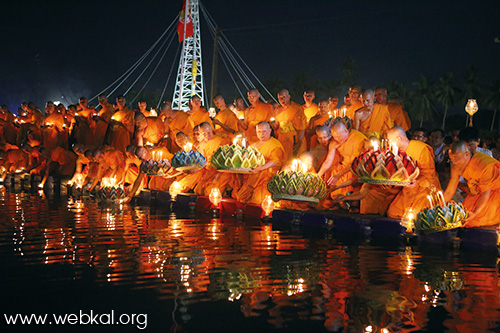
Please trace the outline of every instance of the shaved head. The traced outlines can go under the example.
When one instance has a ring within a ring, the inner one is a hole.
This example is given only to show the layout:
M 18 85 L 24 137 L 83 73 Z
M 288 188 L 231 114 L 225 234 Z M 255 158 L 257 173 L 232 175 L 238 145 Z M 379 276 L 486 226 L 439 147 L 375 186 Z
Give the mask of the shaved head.
M 401 151 L 405 152 L 408 147 L 410 141 L 409 140 L 405 132 L 402 127 L 396 126 L 387 131 L 387 138 L 391 144 L 395 143 Z
M 465 141 L 455 141 L 450 147 L 449 152 L 450 154 L 454 154 L 461 153 L 470 152 L 470 150 Z

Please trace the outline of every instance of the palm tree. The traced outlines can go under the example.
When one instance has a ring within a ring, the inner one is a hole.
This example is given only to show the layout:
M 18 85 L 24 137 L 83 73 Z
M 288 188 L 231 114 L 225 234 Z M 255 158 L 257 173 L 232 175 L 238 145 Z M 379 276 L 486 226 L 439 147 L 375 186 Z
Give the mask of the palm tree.
M 500 79 L 499 81 L 498 79 L 493 81 L 488 92 L 488 94 L 486 98 L 486 102 L 488 106 L 494 110 L 490 131 L 494 130 L 496 114 L 498 109 L 500 108 Z
M 449 107 L 455 104 L 460 91 L 457 87 L 456 84 L 453 73 L 448 73 L 439 79 L 439 82 L 436 87 L 436 98 L 439 103 L 444 107 L 444 111 L 442 123 L 442 129 L 445 130 L 445 125 L 447 114 Z
M 431 120 L 434 113 L 436 109 L 433 101 L 434 97 L 434 85 L 430 78 L 427 76 L 422 75 L 419 81 L 412 83 L 417 88 L 412 94 L 412 102 L 413 106 L 408 112 L 412 112 L 416 119 L 420 119 L 420 127 L 422 127 L 424 120 Z
M 464 85 L 463 101 L 464 105 L 470 99 L 480 99 L 480 93 L 481 87 L 478 80 L 477 68 L 471 65 L 467 67 L 467 68 L 463 76 L 464 80 L 465 80 Z

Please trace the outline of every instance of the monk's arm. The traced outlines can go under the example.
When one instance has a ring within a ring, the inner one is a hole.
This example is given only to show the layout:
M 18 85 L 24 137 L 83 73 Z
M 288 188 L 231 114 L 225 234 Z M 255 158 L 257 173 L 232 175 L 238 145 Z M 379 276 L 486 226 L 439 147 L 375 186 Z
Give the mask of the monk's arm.
M 97 184 L 101 179 L 104 173 L 105 168 L 100 163 L 99 165 L 97 174 L 93 180 L 92 184 L 89 190 L 90 191 L 92 191 L 95 187 Z
M 233 129 L 229 126 L 221 122 L 217 119 L 214 119 L 213 123 L 218 125 L 227 132 L 231 134 L 234 134 L 235 130 Z
M 134 197 L 140 186 L 145 175 L 144 173 L 140 171 L 132 187 L 127 196 L 126 202 L 128 202 L 130 201 L 132 197 Z
M 335 155 L 336 150 L 333 146 L 332 143 L 330 143 L 328 152 L 327 156 L 320 169 L 318 173 L 318 176 L 322 177 L 326 172 L 328 170 L 329 170 L 332 165 Z
M 365 198 L 368 193 L 369 187 L 367 186 L 362 186 L 361 190 L 358 192 L 353 193 L 349 195 L 343 196 L 342 195 L 333 201 L 335 202 L 349 200 L 360 200 L 364 198 Z
M 301 130 L 297 131 L 297 138 L 296 142 L 294 146 L 294 153 L 297 153 L 301 146 L 304 139 L 305 130 Z
M 277 165 L 277 163 L 270 161 L 262 165 L 254 168 L 251 170 L 258 172 L 266 170 L 273 167 Z
M 240 119 L 239 122 L 239 123 L 243 130 L 247 130 L 249 125 L 247 121 L 245 120 Z
M 356 130 L 359 130 L 360 120 L 360 114 L 356 112 L 354 115 L 353 123 L 352 128 Z
M 459 184 L 460 178 L 460 174 L 457 173 L 452 171 L 450 179 L 447 187 L 443 194 L 444 196 L 445 201 L 448 202 L 452 199 L 456 191 Z

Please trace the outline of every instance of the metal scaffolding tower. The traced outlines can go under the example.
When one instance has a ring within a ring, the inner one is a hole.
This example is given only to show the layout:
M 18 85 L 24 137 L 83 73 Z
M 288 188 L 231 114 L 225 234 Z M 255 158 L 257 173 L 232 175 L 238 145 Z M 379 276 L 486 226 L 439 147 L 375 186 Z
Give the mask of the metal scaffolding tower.
M 172 100 L 172 105 L 173 109 L 181 110 L 185 111 L 189 109 L 189 100 L 195 95 L 200 97 L 203 103 L 204 97 L 203 76 L 201 47 L 200 28 L 198 4 L 198 0 L 190 0 L 186 1 L 185 16 L 184 34 L 186 30 L 186 23 L 191 15 L 193 26 L 193 35 L 183 40 L 182 51 L 179 63 L 177 78 L 174 92 Z

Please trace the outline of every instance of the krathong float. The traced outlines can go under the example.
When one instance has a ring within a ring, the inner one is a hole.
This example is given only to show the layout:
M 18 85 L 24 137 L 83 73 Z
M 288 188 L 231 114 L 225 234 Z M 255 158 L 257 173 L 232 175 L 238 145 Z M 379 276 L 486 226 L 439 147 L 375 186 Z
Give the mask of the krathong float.
M 452 201 L 447 204 L 441 191 L 433 191 L 426 197 L 429 200 L 430 208 L 425 208 L 418 213 L 415 223 L 416 229 L 424 233 L 430 233 L 443 231 L 452 229 L 462 227 L 462 220 L 467 217 L 467 213 L 463 205 Z
M 341 122 L 345 125 L 348 130 L 352 127 L 352 119 L 346 115 L 347 108 L 344 104 L 340 109 L 334 109 L 333 112 L 331 111 L 328 112 L 329 118 L 325 123 L 324 125 L 330 127 L 332 127 L 333 124 Z
M 225 145 L 218 148 L 214 153 L 211 160 L 211 163 L 214 168 L 222 172 L 243 173 L 248 173 L 253 168 L 265 164 L 265 158 L 255 147 L 245 147 L 245 139 L 237 136 L 233 141 L 233 145 Z
M 141 172 L 149 176 L 162 176 L 166 174 L 170 168 L 170 161 L 163 158 L 163 151 L 151 151 L 152 159 L 146 160 L 141 163 L 140 168 Z
M 271 194 L 274 201 L 284 200 L 317 203 L 326 196 L 327 191 L 325 182 L 316 174 L 307 171 L 307 166 L 299 160 L 293 160 L 290 170 L 283 170 L 279 172 L 270 179 L 267 184 L 267 188 Z
M 128 192 L 122 185 L 116 185 L 116 178 L 107 177 L 103 177 L 98 191 L 97 193 L 99 198 L 103 201 L 112 203 L 113 202 L 119 203 L 126 199 Z
M 354 159 L 351 168 L 352 172 L 358 177 L 360 182 L 373 184 L 386 185 L 408 186 L 414 180 L 419 176 L 419 169 L 417 165 L 406 153 L 399 151 L 397 146 L 393 144 L 391 149 L 389 149 L 387 140 L 382 140 L 382 149 L 380 149 L 377 140 L 371 140 L 372 147 Z
M 192 143 L 187 143 L 183 148 L 183 150 L 176 152 L 173 157 L 171 161 L 171 165 L 179 171 L 196 171 L 202 168 L 206 165 L 206 158 L 199 152 L 192 149 Z

